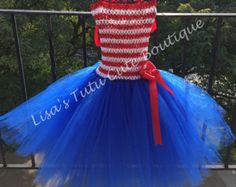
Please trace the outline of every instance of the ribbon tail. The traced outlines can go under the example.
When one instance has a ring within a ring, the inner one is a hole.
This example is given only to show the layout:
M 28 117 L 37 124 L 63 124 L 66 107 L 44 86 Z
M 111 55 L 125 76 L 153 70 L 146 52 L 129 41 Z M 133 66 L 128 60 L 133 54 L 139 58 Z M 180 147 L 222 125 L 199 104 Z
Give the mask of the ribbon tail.
M 164 80 L 161 76 L 161 74 L 158 78 L 158 83 L 162 86 L 170 93 L 173 95 L 176 95 L 174 93 Z
M 162 144 L 162 140 L 160 124 L 159 114 L 158 107 L 158 91 L 156 83 L 156 81 L 154 80 L 150 81 L 149 80 L 150 96 L 152 114 L 152 118 L 153 132 L 153 136 L 155 145 L 160 144 Z

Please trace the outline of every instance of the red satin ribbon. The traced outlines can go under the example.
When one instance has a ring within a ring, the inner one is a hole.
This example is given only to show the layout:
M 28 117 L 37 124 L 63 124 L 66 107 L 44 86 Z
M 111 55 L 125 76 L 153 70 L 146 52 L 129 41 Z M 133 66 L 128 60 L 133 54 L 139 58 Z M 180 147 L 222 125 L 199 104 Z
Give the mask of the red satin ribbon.
M 143 64 L 142 64 L 140 72 L 139 72 L 142 78 L 147 79 L 149 82 L 150 96 L 150 100 L 152 115 L 153 134 L 154 140 L 155 145 L 160 144 L 162 144 L 162 137 L 161 132 L 159 115 L 158 106 L 158 91 L 156 83 L 158 83 L 162 86 L 169 92 L 173 95 L 174 95 L 173 91 L 170 89 L 162 77 L 159 71 L 151 61 L 148 61 Z
M 98 25 L 95 25 L 94 36 L 94 40 L 95 44 L 97 47 L 101 46 L 99 35 L 99 29 Z
M 151 33 L 153 33 L 156 29 L 157 31 L 157 24 L 155 19 L 151 27 Z

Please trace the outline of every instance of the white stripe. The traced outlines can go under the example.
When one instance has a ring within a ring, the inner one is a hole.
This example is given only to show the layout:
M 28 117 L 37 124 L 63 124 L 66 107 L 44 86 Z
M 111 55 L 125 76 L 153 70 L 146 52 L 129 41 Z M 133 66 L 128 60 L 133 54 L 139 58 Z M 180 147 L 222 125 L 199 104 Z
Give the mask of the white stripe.
M 102 34 L 116 34 L 123 35 L 125 34 L 129 35 L 138 34 L 150 33 L 151 32 L 151 28 L 149 26 L 148 28 L 132 29 L 126 29 L 128 30 L 120 29 L 99 29 L 99 33 Z
M 147 57 L 145 56 L 140 57 L 136 58 L 128 58 L 112 57 L 107 57 L 103 55 L 102 56 L 102 60 L 110 62 L 112 62 L 117 63 L 115 62 L 122 63 L 128 63 L 126 64 L 131 63 L 136 63 L 140 62 L 148 60 L 147 59 Z
M 109 18 L 107 19 L 96 20 L 96 24 L 99 25 L 109 24 L 118 25 L 140 25 L 149 24 L 153 23 L 153 22 L 155 18 L 145 19 L 124 19 L 126 20 L 122 19 L 120 20 L 110 19 Z
M 103 73 L 99 71 L 99 67 L 96 69 L 96 73 L 101 76 L 101 77 L 110 79 L 111 80 L 123 79 L 124 80 L 134 80 L 141 79 L 141 76 L 126 76 L 112 75 L 108 75 Z
M 110 53 L 122 53 L 120 54 L 125 53 L 132 53 L 130 54 L 135 53 L 144 53 L 148 51 L 148 47 L 141 48 L 137 48 L 131 49 L 133 48 L 111 48 L 101 47 L 101 51 L 103 52 Z
M 122 72 L 140 72 L 138 71 L 142 68 L 140 66 L 130 67 L 126 66 L 128 67 L 125 66 L 121 67 L 108 66 L 103 64 L 99 65 L 104 69 L 108 71 L 116 71 L 118 74 L 118 72 L 122 74 Z
M 129 38 L 127 39 L 123 38 L 125 39 L 121 39 L 107 38 L 100 38 L 101 43 L 105 43 L 120 44 L 138 44 L 146 42 L 149 42 L 149 37 L 142 37 L 144 38 L 139 38 L 129 39 Z
M 98 14 L 120 15 L 144 15 L 150 13 L 156 13 L 156 11 L 157 11 L 155 6 L 153 6 L 149 8 L 139 9 L 128 9 L 122 10 L 124 9 L 116 9 L 101 7 L 97 7 L 99 8 L 94 9 L 91 11 L 93 16 L 97 15 Z

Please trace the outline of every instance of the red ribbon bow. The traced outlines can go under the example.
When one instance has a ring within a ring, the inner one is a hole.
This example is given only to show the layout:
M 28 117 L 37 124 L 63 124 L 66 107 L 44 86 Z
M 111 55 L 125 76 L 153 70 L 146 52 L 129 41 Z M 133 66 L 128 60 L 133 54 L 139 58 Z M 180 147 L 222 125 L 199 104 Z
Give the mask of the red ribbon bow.
M 162 137 L 161 132 L 159 115 L 158 106 L 158 91 L 156 83 L 158 83 L 162 86 L 170 93 L 173 95 L 174 95 L 173 91 L 172 91 L 161 76 L 160 72 L 159 71 L 151 61 L 147 61 L 143 64 L 142 64 L 140 72 L 139 72 L 142 78 L 146 79 L 149 81 L 150 97 L 150 101 L 152 114 L 153 132 L 154 141 L 155 145 L 160 144 L 162 144 Z

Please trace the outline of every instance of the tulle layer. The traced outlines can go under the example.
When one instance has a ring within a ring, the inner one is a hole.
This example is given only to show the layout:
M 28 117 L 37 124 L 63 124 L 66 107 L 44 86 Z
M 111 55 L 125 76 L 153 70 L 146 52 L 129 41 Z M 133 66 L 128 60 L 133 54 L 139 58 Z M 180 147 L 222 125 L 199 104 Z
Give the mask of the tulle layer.
M 221 160 L 218 150 L 230 144 L 235 140 L 232 132 L 223 119 L 223 109 L 205 92 L 198 87 L 180 78 L 165 71 L 161 71 L 163 78 L 176 95 L 173 96 L 161 86 L 157 84 L 159 92 L 159 111 L 163 143 L 162 145 L 154 145 L 153 136 L 148 82 L 144 80 L 116 80 L 112 81 L 102 78 L 96 74 L 95 70 L 98 64 L 71 74 L 59 80 L 38 95 L 6 114 L 0 117 L 0 127 L 4 130 L 2 134 L 5 141 L 10 144 L 18 144 L 17 154 L 26 155 L 33 153 L 41 153 L 45 155 L 41 166 L 34 182 L 47 186 L 94 187 L 165 187 L 198 186 L 203 181 L 203 177 L 208 174 L 208 170 L 203 166 L 207 164 L 218 164 Z

